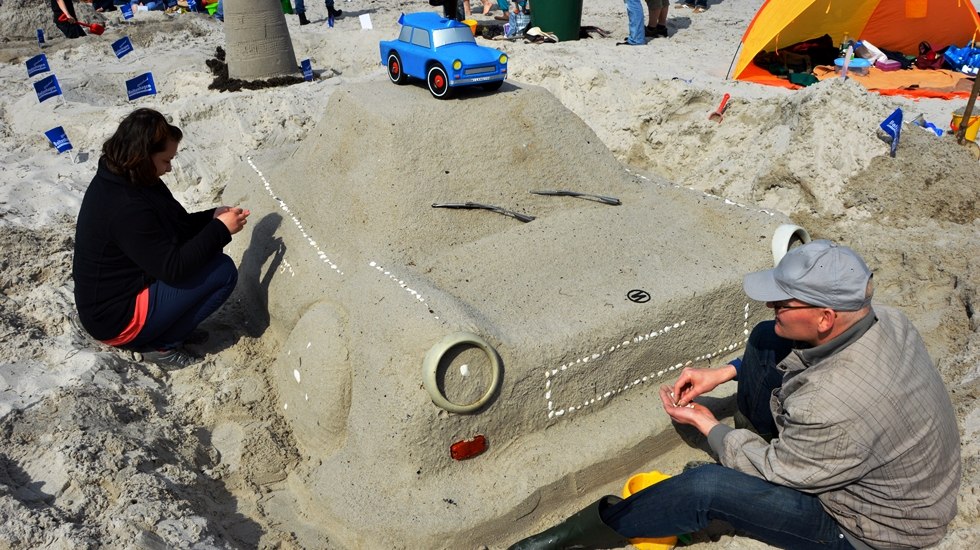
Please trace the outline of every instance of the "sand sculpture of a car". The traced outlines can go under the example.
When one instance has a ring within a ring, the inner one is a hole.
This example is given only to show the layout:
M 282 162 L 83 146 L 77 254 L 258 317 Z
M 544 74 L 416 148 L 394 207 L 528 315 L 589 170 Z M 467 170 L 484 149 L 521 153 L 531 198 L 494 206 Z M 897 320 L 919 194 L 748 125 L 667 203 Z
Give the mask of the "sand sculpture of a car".
M 444 18 L 433 12 L 402 14 L 398 22 L 402 25 L 398 38 L 379 42 L 381 64 L 385 66 L 390 81 L 399 85 L 407 83 L 410 77 L 425 80 L 431 95 L 439 99 L 446 99 L 452 96 L 454 88 L 465 86 L 480 86 L 490 91 L 499 89 L 507 75 L 507 56 L 500 50 L 478 45 L 470 28 L 455 20 Z
M 542 514 L 579 508 L 601 484 L 623 479 L 678 440 L 658 401 L 657 389 L 686 365 L 713 366 L 739 353 L 753 323 L 769 317 L 763 304 L 748 302 L 740 286 L 743 273 L 770 267 L 791 241 L 806 235 L 780 214 L 636 175 L 615 159 L 588 126 L 542 89 L 528 86 L 458 104 L 428 101 L 424 89 L 400 89 L 378 81 L 341 87 L 332 94 L 322 120 L 294 150 L 256 151 L 230 179 L 222 200 L 251 208 L 250 233 L 238 239 L 242 294 L 255 298 L 257 315 L 269 324 L 263 336 L 279 350 L 269 360 L 280 406 L 304 460 L 288 476 L 300 517 L 338 548 L 499 548 L 527 533 Z M 469 118 L 475 108 L 494 121 L 492 147 L 477 125 L 444 123 Z

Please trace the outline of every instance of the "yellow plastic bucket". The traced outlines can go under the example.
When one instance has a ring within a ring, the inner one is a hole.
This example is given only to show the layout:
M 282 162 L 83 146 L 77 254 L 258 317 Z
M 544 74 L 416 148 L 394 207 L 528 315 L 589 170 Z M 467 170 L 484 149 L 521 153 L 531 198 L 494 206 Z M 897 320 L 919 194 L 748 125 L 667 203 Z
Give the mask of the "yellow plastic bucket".
M 976 112 L 972 113 L 965 132 L 965 139 L 975 142 L 980 128 L 980 113 Z M 953 112 L 950 128 L 954 133 L 959 131 L 962 123 L 965 112 L 965 106 Z
M 635 474 L 628 479 L 623 489 L 622 496 L 626 498 L 635 493 L 649 486 L 669 478 L 670 476 L 655 470 L 650 472 Z M 638 538 L 630 539 L 630 543 L 639 550 L 670 550 L 674 548 L 678 541 L 676 536 L 653 538 Z
M 469 26 L 474 36 L 476 36 L 477 32 L 477 21 L 472 19 L 466 19 L 462 21 L 462 23 Z

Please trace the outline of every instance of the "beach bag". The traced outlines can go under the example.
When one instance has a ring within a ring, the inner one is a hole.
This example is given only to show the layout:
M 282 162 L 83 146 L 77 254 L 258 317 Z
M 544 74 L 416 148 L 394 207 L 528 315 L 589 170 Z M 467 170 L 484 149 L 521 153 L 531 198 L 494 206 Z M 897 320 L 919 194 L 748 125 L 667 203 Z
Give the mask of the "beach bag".
M 508 38 L 517 38 L 523 36 L 528 27 L 530 27 L 531 21 L 531 14 L 510 12 L 506 36 Z
M 914 65 L 920 69 L 941 69 L 943 62 L 943 57 L 935 52 L 928 42 L 922 41 L 919 45 L 919 54 L 914 61 Z

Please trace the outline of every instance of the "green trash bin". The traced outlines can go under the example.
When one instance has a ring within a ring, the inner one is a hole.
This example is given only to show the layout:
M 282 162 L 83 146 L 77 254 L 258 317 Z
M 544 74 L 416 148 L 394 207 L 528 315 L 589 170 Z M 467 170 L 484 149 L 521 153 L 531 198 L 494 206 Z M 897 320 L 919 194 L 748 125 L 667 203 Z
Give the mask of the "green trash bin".
M 532 27 L 539 27 L 542 31 L 554 33 L 560 41 L 578 40 L 580 35 L 581 20 L 583 0 L 531 0 L 531 21 Z

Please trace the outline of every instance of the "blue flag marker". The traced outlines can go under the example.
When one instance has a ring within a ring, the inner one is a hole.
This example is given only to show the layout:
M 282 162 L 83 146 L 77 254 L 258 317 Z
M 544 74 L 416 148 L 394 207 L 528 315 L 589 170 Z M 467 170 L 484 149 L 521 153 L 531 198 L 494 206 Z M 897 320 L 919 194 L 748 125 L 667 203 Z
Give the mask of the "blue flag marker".
M 61 125 L 45 132 L 45 135 L 56 149 L 60 153 L 71 150 L 73 148 L 71 143 L 67 136 L 65 131 Z
M 62 91 L 55 75 L 53 74 L 40 80 L 39 80 L 33 84 L 38 98 L 39 102 L 43 102 L 52 97 L 62 95 Z
M 301 62 L 301 67 L 304 79 L 307 81 L 313 81 L 313 72 L 310 59 L 306 59 Z
M 885 131 L 892 138 L 890 156 L 895 158 L 900 136 L 903 115 L 902 111 L 899 107 L 880 124 L 881 129 Z
M 130 3 L 125 3 L 121 5 L 120 4 L 119 8 L 122 13 L 124 19 L 127 20 L 133 18 L 134 14 Z
M 26 65 L 29 78 L 45 72 L 51 71 L 45 55 L 42 53 L 27 60 Z
M 114 53 L 118 59 L 120 59 L 129 53 L 133 51 L 133 46 L 128 36 L 125 36 L 111 43 L 111 45 Z
M 44 33 L 43 29 L 39 28 L 36 30 L 37 38 L 37 39 L 39 47 L 43 47 L 43 45 L 45 42 Z
M 156 89 L 152 74 L 148 72 L 126 81 L 127 94 L 130 101 L 147 95 L 152 95 L 156 94 Z
M 198 11 L 197 4 L 196 0 L 187 0 L 187 4 L 189 11 L 194 12 Z

